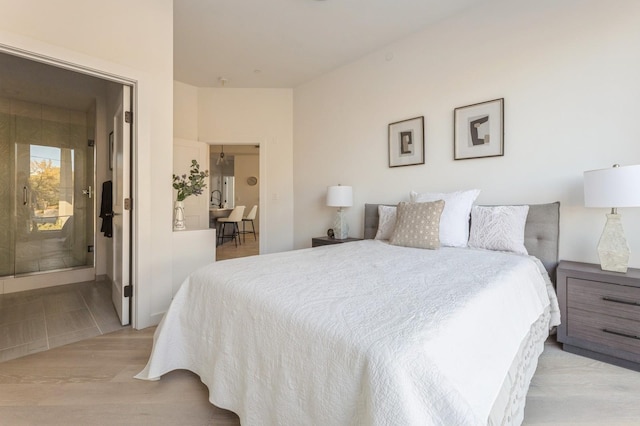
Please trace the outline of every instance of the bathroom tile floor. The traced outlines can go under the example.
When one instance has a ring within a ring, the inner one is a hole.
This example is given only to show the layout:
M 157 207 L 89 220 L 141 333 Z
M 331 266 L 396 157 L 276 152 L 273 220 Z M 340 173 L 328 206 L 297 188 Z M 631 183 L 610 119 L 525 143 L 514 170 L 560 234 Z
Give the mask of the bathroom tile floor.
M 72 250 L 66 248 L 64 238 L 54 237 L 46 238 L 44 237 L 34 238 L 27 240 L 16 241 L 16 252 L 15 273 L 20 274 L 35 272 L 39 272 L 81 266 L 87 264 L 87 258 L 82 255 L 74 255 Z
M 108 280 L 100 280 L 0 295 L 0 362 L 16 358 L 125 328 L 121 326 L 111 300 L 111 288 Z

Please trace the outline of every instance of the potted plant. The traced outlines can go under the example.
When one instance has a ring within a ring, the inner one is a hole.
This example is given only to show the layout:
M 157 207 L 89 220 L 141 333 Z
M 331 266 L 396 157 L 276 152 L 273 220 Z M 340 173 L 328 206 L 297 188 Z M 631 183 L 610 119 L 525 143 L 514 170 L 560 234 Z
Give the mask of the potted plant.
M 173 187 L 177 192 L 177 196 L 174 205 L 174 231 L 185 230 L 186 228 L 184 221 L 184 200 L 188 197 L 192 195 L 196 196 L 201 195 L 206 187 L 206 179 L 209 175 L 208 170 L 202 171 L 196 159 L 192 160 L 189 174 L 184 174 L 180 175 L 173 174 Z

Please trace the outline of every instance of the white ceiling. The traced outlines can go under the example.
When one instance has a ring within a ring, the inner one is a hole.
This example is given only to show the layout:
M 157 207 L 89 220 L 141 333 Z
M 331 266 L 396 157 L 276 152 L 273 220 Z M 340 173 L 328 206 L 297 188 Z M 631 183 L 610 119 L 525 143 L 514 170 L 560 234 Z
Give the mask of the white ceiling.
M 220 77 L 227 79 L 226 87 L 263 88 L 293 88 L 418 31 L 463 9 L 475 6 L 489 0 L 174 0 L 174 79 L 199 87 L 221 87 Z M 103 91 L 107 81 L 6 54 L 0 54 L 0 96 L 84 111 L 93 103 L 96 91 Z
M 488 0 L 174 0 L 174 79 L 198 87 L 221 87 L 221 78 L 227 79 L 225 87 L 263 88 L 293 88 L 446 18 L 463 9 L 475 6 Z

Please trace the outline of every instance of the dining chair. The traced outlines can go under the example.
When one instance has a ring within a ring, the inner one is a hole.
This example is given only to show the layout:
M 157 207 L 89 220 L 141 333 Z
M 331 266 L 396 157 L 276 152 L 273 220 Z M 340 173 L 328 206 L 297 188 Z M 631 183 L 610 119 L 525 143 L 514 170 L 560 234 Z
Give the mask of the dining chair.
M 242 229 L 241 233 L 243 236 L 243 241 L 247 241 L 245 239 L 245 234 L 250 233 L 254 234 L 254 240 L 257 240 L 257 238 L 255 230 L 254 221 L 256 217 L 258 205 L 254 205 L 251 209 L 247 215 L 247 216 L 242 219 Z M 248 223 L 246 222 L 250 222 L 252 230 L 250 231 L 246 231 L 245 228 L 245 223 Z
M 239 240 L 240 232 L 238 224 L 242 222 L 245 208 L 245 206 L 236 206 L 232 211 L 228 217 L 224 218 L 218 218 L 217 221 L 219 225 L 218 236 L 218 245 L 223 244 L 225 239 L 234 239 L 235 244 L 237 248 Z M 227 235 L 225 234 L 227 224 L 232 224 L 232 230 L 231 234 Z

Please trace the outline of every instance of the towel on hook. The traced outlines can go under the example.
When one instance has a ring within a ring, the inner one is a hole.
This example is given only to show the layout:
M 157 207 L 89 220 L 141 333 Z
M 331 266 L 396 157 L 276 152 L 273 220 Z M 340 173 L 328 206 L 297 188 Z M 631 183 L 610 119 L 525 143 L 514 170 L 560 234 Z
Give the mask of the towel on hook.
M 113 221 L 112 223 L 113 216 L 112 201 L 112 182 L 111 180 L 103 182 L 102 187 L 102 194 L 100 214 L 99 217 L 102 218 L 102 223 L 100 231 L 103 232 L 105 237 L 112 238 Z

